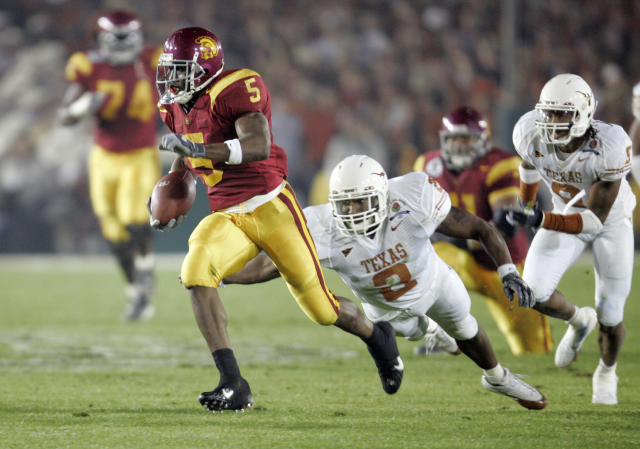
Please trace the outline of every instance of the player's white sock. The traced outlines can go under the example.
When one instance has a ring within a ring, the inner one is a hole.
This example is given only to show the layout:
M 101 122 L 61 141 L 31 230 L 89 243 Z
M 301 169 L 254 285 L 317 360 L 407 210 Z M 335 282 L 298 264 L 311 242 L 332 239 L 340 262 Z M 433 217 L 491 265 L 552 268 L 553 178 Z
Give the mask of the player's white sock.
M 576 306 L 576 310 L 574 314 L 567 322 L 569 324 L 575 328 L 581 328 L 586 326 L 587 322 L 585 314 L 582 312 L 582 308 Z
M 504 379 L 505 375 L 505 371 L 499 362 L 494 368 L 483 370 L 485 376 L 488 381 L 493 384 L 497 384 L 501 383 Z
M 153 270 L 155 263 L 154 255 L 150 253 L 144 256 L 140 255 L 136 255 L 134 259 L 134 263 L 136 270 L 141 271 L 148 271 Z
M 599 362 L 597 369 L 600 373 L 606 375 L 615 374 L 617 365 L 617 362 L 615 363 L 611 366 L 606 365 L 603 361 L 604 360 L 600 359 Z
M 433 333 L 437 331 L 438 329 L 438 325 L 434 320 L 430 319 L 428 319 L 428 322 L 426 332 L 429 333 Z

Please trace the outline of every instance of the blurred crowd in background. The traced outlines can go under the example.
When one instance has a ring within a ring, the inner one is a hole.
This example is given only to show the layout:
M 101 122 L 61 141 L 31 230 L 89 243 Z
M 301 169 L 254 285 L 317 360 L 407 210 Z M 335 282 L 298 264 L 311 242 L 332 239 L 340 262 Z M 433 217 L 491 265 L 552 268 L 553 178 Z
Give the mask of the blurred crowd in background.
M 144 24 L 146 45 L 160 45 L 177 28 L 192 25 L 206 27 L 218 35 L 225 50 L 225 68 L 250 67 L 261 74 L 272 92 L 274 141 L 288 152 L 290 179 L 304 205 L 313 200 L 313 183 L 347 154 L 367 154 L 382 162 L 391 176 L 409 172 L 417 154 L 439 147 L 438 132 L 442 115 L 460 105 L 472 105 L 490 119 L 495 143 L 512 152 L 511 129 L 519 115 L 533 107 L 544 83 L 553 75 L 564 72 L 578 73 L 590 83 L 599 101 L 596 117 L 628 128 L 631 122 L 631 88 L 640 76 L 640 2 L 617 0 L 602 2 L 575 0 L 324 0 L 316 3 L 305 0 L 153 0 L 133 2 L 88 0 L 4 0 L 0 12 L 0 252 L 98 252 L 106 249 L 87 197 L 86 161 L 92 141 L 90 119 L 75 128 L 61 128 L 55 118 L 65 87 L 64 66 L 73 51 L 95 48 L 95 20 L 103 12 L 123 7 L 137 14 Z M 159 135 L 167 131 L 159 124 Z

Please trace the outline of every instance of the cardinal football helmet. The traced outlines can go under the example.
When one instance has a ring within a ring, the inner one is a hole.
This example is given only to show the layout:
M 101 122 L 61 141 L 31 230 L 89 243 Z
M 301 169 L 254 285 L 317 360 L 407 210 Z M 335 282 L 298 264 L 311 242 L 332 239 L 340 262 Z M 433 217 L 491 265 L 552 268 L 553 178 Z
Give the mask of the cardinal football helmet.
M 122 10 L 118 10 L 105 14 L 98 18 L 97 23 L 98 32 L 97 37 L 101 52 L 105 54 L 110 64 L 115 65 L 120 65 L 131 64 L 141 52 L 143 45 L 142 24 L 134 14 Z
M 542 89 L 539 100 L 535 107 L 540 116 L 535 125 L 541 132 L 542 141 L 547 144 L 567 145 L 572 139 L 583 136 L 590 127 L 597 104 L 591 88 L 580 76 L 573 74 L 559 74 L 548 81 Z
M 488 123 L 480 113 L 471 107 L 459 107 L 443 117 L 439 134 L 441 144 L 442 158 L 446 166 L 451 170 L 458 172 L 470 168 L 478 158 L 486 154 L 489 143 L 489 128 Z
M 171 35 L 164 44 L 164 50 L 159 58 L 156 75 L 156 84 L 160 97 L 160 103 L 167 104 L 177 102 L 184 105 L 192 98 L 193 94 L 201 90 L 210 83 L 223 70 L 224 60 L 223 50 L 219 39 L 211 32 L 203 28 L 195 27 L 179 29 Z
M 375 233 L 381 223 L 387 218 L 389 189 L 387 175 L 382 166 L 376 160 L 364 155 L 353 155 L 342 160 L 333 170 L 330 176 L 329 189 L 329 199 L 338 229 L 344 234 L 352 237 L 369 236 Z

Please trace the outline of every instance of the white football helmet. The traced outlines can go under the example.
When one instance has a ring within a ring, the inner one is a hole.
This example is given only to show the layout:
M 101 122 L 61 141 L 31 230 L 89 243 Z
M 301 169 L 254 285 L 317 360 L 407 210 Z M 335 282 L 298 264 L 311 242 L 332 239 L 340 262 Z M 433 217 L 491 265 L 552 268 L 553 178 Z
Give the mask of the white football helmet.
M 548 81 L 542 89 L 539 100 L 535 107 L 540 114 L 540 119 L 536 121 L 536 125 L 542 134 L 542 141 L 547 144 L 567 145 L 572 139 L 583 136 L 590 127 L 597 104 L 590 86 L 579 76 L 574 74 L 559 74 Z
M 342 160 L 332 171 L 329 184 L 329 198 L 338 229 L 344 234 L 352 237 L 369 236 L 375 233 L 381 222 L 387 218 L 388 208 L 388 180 L 385 170 L 376 160 L 364 155 L 353 155 Z

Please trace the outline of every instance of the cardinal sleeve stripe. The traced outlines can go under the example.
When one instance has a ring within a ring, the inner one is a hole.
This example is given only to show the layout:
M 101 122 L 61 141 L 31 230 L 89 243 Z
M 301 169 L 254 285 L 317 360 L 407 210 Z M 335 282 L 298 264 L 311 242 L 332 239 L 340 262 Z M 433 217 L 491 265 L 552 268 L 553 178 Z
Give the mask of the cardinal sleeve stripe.
M 261 77 L 258 73 L 252 70 L 248 69 L 241 69 L 225 76 L 219 80 L 209 89 L 208 93 L 211 99 L 211 108 L 213 109 L 217 96 L 225 89 L 230 85 L 239 80 L 252 76 L 256 76 Z
M 339 314 L 339 308 L 337 300 L 327 287 L 320 265 L 313 241 L 307 228 L 305 218 L 290 186 L 287 184 L 285 188 L 277 197 L 287 206 L 291 213 L 300 234 L 305 242 L 313 261 L 316 272 L 322 288 L 330 302 L 336 314 Z

